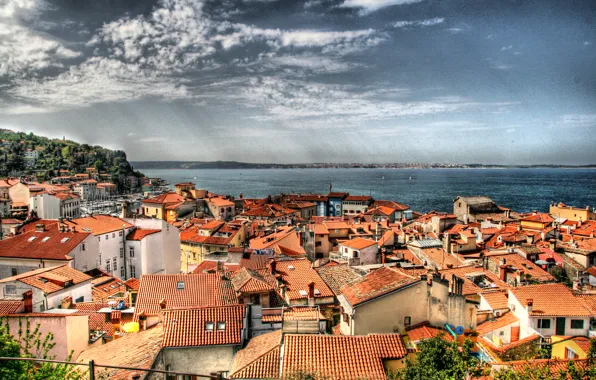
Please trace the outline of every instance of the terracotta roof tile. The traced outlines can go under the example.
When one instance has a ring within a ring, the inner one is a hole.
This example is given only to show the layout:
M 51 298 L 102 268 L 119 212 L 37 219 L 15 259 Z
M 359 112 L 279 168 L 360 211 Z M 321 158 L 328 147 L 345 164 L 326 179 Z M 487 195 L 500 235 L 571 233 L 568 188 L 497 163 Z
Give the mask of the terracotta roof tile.
M 417 342 L 426 339 L 432 338 L 436 336 L 441 336 L 445 340 L 449 341 L 453 341 L 453 337 L 446 331 L 429 325 L 428 323 L 424 323 L 407 329 L 406 333 L 412 342 Z
M 506 312 L 500 317 L 485 322 L 478 325 L 476 330 L 480 335 L 484 335 L 493 331 L 513 324 L 520 321 L 514 314 L 510 312 Z
M 266 292 L 274 290 L 272 285 L 266 282 L 266 281 L 259 273 L 252 270 L 246 268 L 242 268 L 237 273 L 233 275 L 232 280 L 233 287 L 236 292 L 245 293 L 251 293 L 255 292 L 259 293 Z
M 337 265 L 327 266 L 315 268 L 315 269 L 319 275 L 331 289 L 335 295 L 341 294 L 340 288 L 345 285 L 362 277 L 362 274 L 355 269 L 346 264 L 339 264 Z
M 356 306 L 362 303 L 402 288 L 406 286 L 419 281 L 419 279 L 397 271 L 389 267 L 382 267 L 355 281 L 343 286 L 340 290 L 343 295 L 352 306 Z
M 322 378 L 331 378 L 339 380 L 358 379 L 386 379 L 387 376 L 383 364 L 383 359 L 399 359 L 405 357 L 407 352 L 403 342 L 399 334 L 384 334 L 382 335 L 354 336 L 304 335 L 286 335 L 284 339 L 282 377 L 289 376 L 294 373 L 301 370 L 315 373 Z
M 324 297 L 332 297 L 335 295 L 318 274 L 311 266 L 311 262 L 306 259 L 298 259 L 296 260 L 285 260 L 276 262 L 276 273 L 281 275 L 282 280 L 286 286 L 286 295 L 290 300 L 303 299 L 308 298 L 308 295 L 302 295 L 299 291 L 308 291 L 308 286 L 311 282 L 315 284 L 315 291 L 318 290 L 319 294 L 315 294 L 315 298 Z
M 354 238 L 356 239 L 347 240 L 340 243 L 340 245 L 354 249 L 362 249 L 378 244 L 373 240 L 361 238 Z
M 583 316 L 588 317 L 592 315 L 583 301 L 579 298 L 574 296 L 571 290 L 562 284 L 557 283 L 555 284 L 546 284 L 526 286 L 510 289 L 510 292 L 520 303 L 524 308 L 528 299 L 533 300 L 533 308 L 530 315 L 535 316 Z
M 94 347 L 81 353 L 77 359 L 78 362 L 88 362 L 93 359 L 97 364 L 105 364 L 117 366 L 150 368 L 156 356 L 161 349 L 161 345 L 163 334 L 163 330 L 161 324 L 140 333 L 129 334 L 106 344 Z M 134 371 L 118 369 L 107 369 L 98 371 L 102 376 L 106 376 L 106 378 L 120 380 L 129 380 Z
M 0 283 L 18 281 L 34 287 L 42 291 L 47 294 L 53 293 L 62 290 L 66 287 L 64 282 L 71 281 L 75 285 L 87 281 L 91 281 L 92 278 L 84 273 L 65 265 L 49 268 L 43 268 L 26 272 L 22 274 L 2 279 Z
M 164 334 L 162 347 L 184 347 L 218 345 L 241 344 L 243 333 L 243 322 L 246 312 L 246 305 L 227 305 L 229 306 L 206 307 L 164 310 Z
M 488 303 L 492 310 L 507 309 L 508 307 L 508 294 L 506 290 L 498 290 L 494 291 L 485 291 L 480 294 L 486 301 Z
M 0 257 L 24 258 L 29 259 L 39 259 L 68 261 L 72 259 L 68 255 L 80 245 L 90 234 L 85 232 L 59 232 L 56 224 L 45 231 L 41 232 L 31 231 L 0 241 Z
M 126 280 L 124 284 L 126 285 L 126 287 L 132 290 L 138 290 L 140 286 L 140 282 L 138 279 L 134 278 L 129 278 L 131 279 Z
M 157 315 L 160 309 L 159 304 L 161 300 L 166 300 L 166 308 L 170 309 L 177 308 L 208 306 L 218 306 L 235 304 L 237 300 L 230 280 L 222 279 L 222 275 L 218 273 L 208 274 L 166 275 L 161 274 L 147 275 L 143 275 L 140 280 L 140 284 L 137 301 L 135 308 L 135 321 L 140 312 L 144 312 L 148 316 L 153 315 Z M 178 283 L 182 283 L 183 289 L 178 289 Z
M 153 229 L 136 229 L 132 232 L 127 235 L 126 240 L 131 241 L 140 241 L 146 237 L 146 236 L 161 232 L 161 230 Z
M 24 305 L 23 301 L 13 300 L 0 300 L 0 315 L 3 315 L 16 314 L 21 308 L 24 312 Z
M 279 378 L 280 356 L 281 330 L 272 332 L 255 337 L 250 340 L 247 346 L 236 354 L 230 373 L 230 378 L 235 379 L 268 379 Z
M 71 227 L 76 227 L 78 231 L 92 232 L 96 236 L 121 230 L 124 228 L 131 228 L 133 225 L 119 218 L 108 215 L 95 215 L 87 217 L 69 220 L 64 223 Z

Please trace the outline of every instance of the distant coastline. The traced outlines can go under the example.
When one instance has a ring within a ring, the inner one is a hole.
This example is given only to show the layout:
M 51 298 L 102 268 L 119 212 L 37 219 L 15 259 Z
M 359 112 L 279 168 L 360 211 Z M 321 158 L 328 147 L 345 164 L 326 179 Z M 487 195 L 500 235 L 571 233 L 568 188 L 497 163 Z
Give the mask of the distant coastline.
M 343 169 L 353 169 L 357 168 L 372 169 L 430 169 L 434 168 L 453 169 L 528 169 L 539 168 L 562 169 L 596 169 L 596 164 L 582 165 L 507 165 L 485 164 L 450 164 L 432 163 L 428 164 L 424 163 L 395 163 L 373 164 L 347 163 L 343 164 L 331 163 L 291 164 L 261 163 L 251 163 L 232 161 L 214 161 L 210 162 L 198 161 L 132 161 L 131 164 L 137 169 L 326 169 L 330 168 Z

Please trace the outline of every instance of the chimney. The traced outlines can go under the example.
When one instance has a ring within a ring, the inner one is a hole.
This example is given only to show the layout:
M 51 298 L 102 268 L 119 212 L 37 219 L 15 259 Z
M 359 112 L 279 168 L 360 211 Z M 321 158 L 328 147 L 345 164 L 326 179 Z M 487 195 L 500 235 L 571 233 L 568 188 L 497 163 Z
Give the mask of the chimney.
M 310 298 L 314 298 L 315 294 L 314 289 L 315 291 L 315 284 L 314 282 L 310 282 L 308 285 L 308 297 Z
M 533 299 L 527 299 L 526 302 L 526 309 L 528 313 L 532 313 L 533 307 Z
M 273 259 L 270 263 L 270 273 L 273 275 L 277 274 L 276 273 L 276 261 L 274 260 Z
M 140 331 L 145 331 L 147 327 L 147 317 L 144 311 L 141 311 L 138 316 L 139 322 Z
M 522 283 L 523 280 L 524 282 L 524 276 L 525 272 L 522 270 L 518 270 L 518 272 L 517 281 L 518 285 Z
M 44 232 L 45 230 L 45 225 L 40 223 L 41 224 L 36 224 L 35 227 L 35 231 L 38 232 Z
M 117 310 L 113 310 L 110 317 L 111 323 L 113 327 L 114 332 L 118 332 L 120 331 L 120 327 L 121 315 L 122 315 L 121 311 Z
M 499 266 L 499 277 L 501 281 L 506 282 L 507 265 L 503 264 Z
M 164 310 L 165 309 L 167 305 L 167 300 L 165 299 L 163 299 L 159 302 L 160 310 Z
M 24 312 L 27 313 L 32 313 L 33 309 L 33 304 L 32 297 L 33 299 L 33 294 L 31 290 L 30 290 L 23 293 L 24 308 Z

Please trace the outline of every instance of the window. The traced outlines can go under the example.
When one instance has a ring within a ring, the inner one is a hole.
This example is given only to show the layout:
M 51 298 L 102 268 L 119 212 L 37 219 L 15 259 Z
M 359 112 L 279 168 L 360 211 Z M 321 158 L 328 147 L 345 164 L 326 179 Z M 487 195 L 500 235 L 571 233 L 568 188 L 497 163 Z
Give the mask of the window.
M 132 265 L 130 267 L 130 276 L 134 278 L 135 276 L 136 278 L 136 267 Z
M 124 248 L 120 248 L 120 258 L 123 258 L 124 252 Z
M 125 275 L 124 270 L 124 266 L 121 266 L 120 275 L 123 279 Z
M 565 358 L 568 359 L 572 359 L 577 358 L 577 354 L 572 350 L 570 348 L 566 348 L 565 354 Z
M 359 258 L 359 251 L 353 251 L 353 257 L 355 258 Z
M 550 329 L 551 323 L 550 319 L 539 319 L 538 322 L 538 328 L 541 329 Z
M 81 246 L 81 251 L 85 251 L 86 250 L 86 246 L 85 243 L 82 243 Z
M 12 295 L 16 294 L 17 293 L 15 285 L 6 285 L 5 288 L 5 294 Z
M 80 296 L 82 297 L 78 297 L 75 301 L 75 303 L 80 303 L 84 302 L 84 296 Z
M 112 264 L 115 271 L 117 267 L 117 259 L 115 256 L 112 260 Z
M 205 325 L 205 330 L 208 331 L 214 331 L 214 323 L 212 322 L 206 322 Z
M 115 233 L 112 233 L 112 237 L 115 238 Z
M 119 231 L 119 236 L 123 236 L 123 231 Z
M 185 285 L 183 281 L 179 281 L 178 283 L 177 281 L 177 289 L 179 290 L 183 290 L 185 287 Z
M 111 262 L 112 261 L 108 260 L 106 262 L 106 272 L 110 273 L 111 271 Z
M 226 326 L 226 322 L 224 321 L 219 321 L 221 322 L 217 322 L 217 330 L 220 331 L 221 331 L 225 330 Z
M 101 241 L 101 237 L 98 237 L 98 241 Z
M 583 329 L 584 327 L 584 321 L 582 320 L 573 320 L 572 318 L 571 323 L 571 329 Z
M 11 274 L 12 276 L 16 276 L 18 273 L 17 268 L 11 268 Z
M 405 327 L 409 327 L 411 324 L 411 318 L 410 316 L 406 316 L 405 318 L 404 316 L 404 325 Z
M 99 264 L 101 267 L 102 261 L 102 255 L 100 251 L 99 256 Z
M 129 257 L 132 257 L 130 258 L 134 257 L 134 247 L 130 247 L 129 252 Z
M 106 241 L 107 239 L 108 241 L 109 237 L 106 233 L 105 238 Z

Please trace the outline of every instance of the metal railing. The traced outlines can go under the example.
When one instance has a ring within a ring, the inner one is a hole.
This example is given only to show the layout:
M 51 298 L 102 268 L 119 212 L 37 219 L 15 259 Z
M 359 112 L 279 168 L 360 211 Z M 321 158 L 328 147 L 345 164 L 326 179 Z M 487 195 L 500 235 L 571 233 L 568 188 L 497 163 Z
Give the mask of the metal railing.
M 158 373 L 166 374 L 166 377 L 173 376 L 191 376 L 215 380 L 228 380 L 220 374 L 213 374 L 209 375 L 165 370 L 133 367 L 98 364 L 93 360 L 85 363 L 74 362 L 55 360 L 32 358 L 11 357 L 0 357 L 0 361 L 26 361 L 46 363 L 64 364 L 76 366 L 83 366 L 88 367 L 89 380 L 96 380 L 96 368 L 117 369 L 141 372 Z

